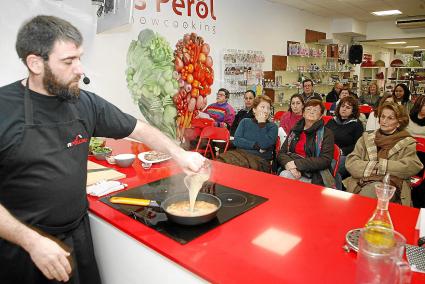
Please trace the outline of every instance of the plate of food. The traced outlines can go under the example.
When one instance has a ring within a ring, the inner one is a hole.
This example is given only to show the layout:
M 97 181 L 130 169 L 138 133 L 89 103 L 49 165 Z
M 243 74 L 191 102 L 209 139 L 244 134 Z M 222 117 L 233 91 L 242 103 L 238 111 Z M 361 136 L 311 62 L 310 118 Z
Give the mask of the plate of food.
M 138 159 L 143 162 L 146 163 L 157 163 L 165 161 L 171 159 L 171 156 L 165 153 L 153 150 L 154 151 L 150 151 L 139 153 L 138 155 Z

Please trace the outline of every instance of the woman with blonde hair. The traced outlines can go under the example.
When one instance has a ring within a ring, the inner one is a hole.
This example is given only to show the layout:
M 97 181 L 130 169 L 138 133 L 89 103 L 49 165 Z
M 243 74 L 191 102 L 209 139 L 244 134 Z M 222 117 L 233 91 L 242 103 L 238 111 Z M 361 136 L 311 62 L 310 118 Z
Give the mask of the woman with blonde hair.
M 368 87 L 368 91 L 367 94 L 362 94 L 359 98 L 360 105 L 361 104 L 366 104 L 375 108 L 377 107 L 380 99 L 379 90 L 379 88 L 376 82 L 371 82 Z
M 418 157 L 416 151 L 416 141 L 405 129 L 409 122 L 409 118 L 402 106 L 392 102 L 384 102 L 378 110 L 379 123 L 380 129 L 370 133 L 365 132 L 358 140 L 352 153 L 347 156 L 345 167 L 352 176 L 343 181 L 347 191 L 365 196 L 376 198 L 375 187 L 376 184 L 382 182 L 383 177 L 388 173 L 391 178 L 391 185 L 395 186 L 397 190 L 391 201 L 399 203 L 403 205 L 412 206 L 410 182 L 410 177 L 416 174 L 421 170 L 423 166 Z

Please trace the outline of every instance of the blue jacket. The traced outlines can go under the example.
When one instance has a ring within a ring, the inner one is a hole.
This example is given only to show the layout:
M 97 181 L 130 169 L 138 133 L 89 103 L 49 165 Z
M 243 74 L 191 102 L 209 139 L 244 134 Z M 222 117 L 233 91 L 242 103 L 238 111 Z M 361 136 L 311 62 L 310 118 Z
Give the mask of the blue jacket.
M 239 124 L 239 125 L 235 132 L 233 144 L 238 148 L 261 157 L 267 160 L 271 160 L 273 157 L 273 153 L 274 147 L 276 143 L 278 133 L 278 129 L 275 123 L 269 122 L 259 124 L 255 119 L 249 118 L 244 118 Z M 266 150 L 265 152 L 261 153 L 260 150 Z

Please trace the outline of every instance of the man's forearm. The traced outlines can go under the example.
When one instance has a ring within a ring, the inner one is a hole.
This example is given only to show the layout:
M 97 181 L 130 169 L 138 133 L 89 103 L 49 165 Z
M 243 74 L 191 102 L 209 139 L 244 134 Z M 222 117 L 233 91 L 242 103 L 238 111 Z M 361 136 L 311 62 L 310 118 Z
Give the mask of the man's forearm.
M 180 154 L 184 150 L 178 146 L 168 137 L 156 128 L 149 125 L 143 122 L 138 121 L 134 130 L 129 137 L 136 140 L 140 141 L 146 144 L 150 147 L 156 150 L 163 152 L 168 153 L 174 157 Z
M 31 229 L 19 221 L 8 212 L 5 207 L 0 204 L 0 237 L 8 241 L 16 244 L 28 251 L 29 249 L 36 241 L 40 236 L 37 232 Z

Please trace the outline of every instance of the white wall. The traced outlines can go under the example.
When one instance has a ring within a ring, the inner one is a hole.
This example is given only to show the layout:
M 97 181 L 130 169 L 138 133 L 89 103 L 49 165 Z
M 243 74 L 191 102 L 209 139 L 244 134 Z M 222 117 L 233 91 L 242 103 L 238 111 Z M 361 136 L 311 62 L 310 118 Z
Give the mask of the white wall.
M 140 111 L 133 103 L 126 86 L 125 75 L 127 50 L 131 41 L 136 38 L 140 30 L 144 28 L 151 28 L 163 35 L 170 43 L 173 48 L 176 42 L 187 32 L 192 32 L 191 26 L 187 29 L 167 27 L 163 25 L 140 24 L 140 16 L 149 19 L 173 19 L 181 22 L 186 20 L 201 23 L 197 17 L 180 17 L 175 15 L 169 5 L 162 4 L 160 13 L 154 12 L 154 1 L 147 1 L 149 7 L 144 11 L 135 11 L 133 25 L 117 29 L 113 31 L 95 35 L 95 19 L 94 10 L 88 0 L 64 0 L 59 2 L 51 0 L 15 0 L 1 5 L 2 15 L 0 22 L 0 33 L 2 37 L 0 51 L 3 56 L 3 61 L 0 67 L 0 86 L 25 76 L 26 71 L 22 64 L 17 58 L 14 48 L 16 33 L 23 20 L 36 14 L 43 13 L 53 14 L 68 19 L 79 28 L 84 30 L 86 52 L 83 60 L 86 72 L 91 80 L 91 85 L 82 87 L 95 92 L 136 117 L 141 117 Z M 214 9 L 217 21 L 209 20 L 205 22 L 216 26 L 215 34 L 205 31 L 193 30 L 199 35 L 203 36 L 206 42 L 210 44 L 214 62 L 215 80 L 213 92 L 220 87 L 220 55 L 222 50 L 227 48 L 262 50 L 266 57 L 266 61 L 263 66 L 265 70 L 271 70 L 271 54 L 286 54 L 286 40 L 304 41 L 305 35 L 305 29 L 310 29 L 325 32 L 331 37 L 331 19 L 309 14 L 300 10 L 280 4 L 271 3 L 264 0 L 214 0 Z M 209 101 L 213 100 L 215 96 L 210 96 Z M 78 9 L 78 13 L 73 9 Z

